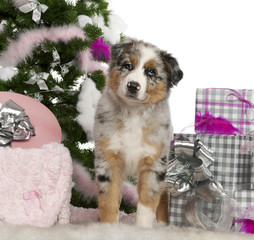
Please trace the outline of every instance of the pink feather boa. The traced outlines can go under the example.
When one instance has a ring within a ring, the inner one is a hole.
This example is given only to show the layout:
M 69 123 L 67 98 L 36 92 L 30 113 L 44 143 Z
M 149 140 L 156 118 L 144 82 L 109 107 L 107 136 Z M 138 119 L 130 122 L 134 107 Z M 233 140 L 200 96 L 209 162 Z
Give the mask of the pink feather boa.
M 20 34 L 20 35 L 16 41 L 11 41 L 7 49 L 1 53 L 0 61 L 0 65 L 5 66 L 3 67 L 12 66 L 14 67 L 23 60 L 32 55 L 32 52 L 36 46 L 46 40 L 49 40 L 55 42 L 62 41 L 67 42 L 71 40 L 72 38 L 76 37 L 81 39 L 85 39 L 84 33 L 82 29 L 74 25 L 67 25 L 69 26 L 58 27 L 46 28 L 42 28 L 33 30 L 29 30 L 25 32 Z
M 20 62 L 26 60 L 27 57 L 32 56 L 33 51 L 37 45 L 41 43 L 46 40 L 52 41 L 56 43 L 59 41 L 67 42 L 74 38 L 79 38 L 83 40 L 86 38 L 82 29 L 74 25 L 66 25 L 68 26 L 46 28 L 44 27 L 39 29 L 31 30 L 21 33 L 16 41 L 11 40 L 9 45 L 7 49 L 1 53 L 0 60 L 0 64 L 4 67 L 12 66 L 13 67 L 17 66 Z M 106 68 L 101 65 L 102 64 L 93 59 L 90 48 L 85 51 L 81 51 L 77 54 L 78 64 L 81 71 L 86 73 L 91 72 L 98 70 L 102 70 L 106 74 Z

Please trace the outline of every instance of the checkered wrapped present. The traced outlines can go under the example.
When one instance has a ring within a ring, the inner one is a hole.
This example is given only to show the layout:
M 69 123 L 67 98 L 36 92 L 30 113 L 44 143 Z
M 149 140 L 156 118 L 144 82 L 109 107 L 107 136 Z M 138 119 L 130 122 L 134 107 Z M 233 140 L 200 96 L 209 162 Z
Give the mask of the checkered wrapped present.
M 254 203 L 254 149 L 244 153 L 240 153 L 239 149 L 241 144 L 245 142 L 246 136 L 240 135 L 232 135 L 186 134 L 181 134 L 186 138 L 193 142 L 197 139 L 199 139 L 207 146 L 211 148 L 214 152 L 213 156 L 215 161 L 209 168 L 209 169 L 216 179 L 220 182 L 223 187 L 225 192 L 236 200 L 242 207 L 246 207 Z M 177 197 L 171 197 L 169 218 L 170 224 L 181 226 L 186 226 L 188 223 L 185 214 L 185 207 L 188 199 L 192 192 L 190 191 L 178 195 Z M 220 215 L 220 209 L 216 208 L 218 204 L 216 202 L 208 203 L 204 207 L 204 214 L 215 221 Z M 254 136 L 249 136 L 248 141 L 253 143 L 254 139 Z
M 254 90 L 248 89 L 237 90 L 225 88 L 210 88 L 204 89 L 199 87 L 196 92 L 196 133 L 212 133 L 210 132 L 202 132 L 197 126 L 197 116 L 209 114 L 215 118 L 220 117 L 229 121 L 233 126 L 235 128 L 239 130 L 238 133 L 243 134 L 248 134 L 252 130 L 254 130 Z

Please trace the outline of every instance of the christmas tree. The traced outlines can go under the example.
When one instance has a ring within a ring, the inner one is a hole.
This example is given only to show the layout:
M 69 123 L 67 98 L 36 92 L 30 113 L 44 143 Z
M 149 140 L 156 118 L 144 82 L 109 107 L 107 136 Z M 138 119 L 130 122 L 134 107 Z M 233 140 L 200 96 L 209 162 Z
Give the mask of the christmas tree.
M 121 33 L 124 29 L 124 25 L 109 9 L 108 3 L 104 0 L 93 0 L 89 1 L 79 0 L 74 2 L 62 0 L 2 0 L 0 6 L 0 91 L 11 91 L 29 96 L 38 100 L 51 110 L 58 120 L 63 132 L 63 143 L 70 151 L 72 158 L 88 169 L 92 179 L 94 153 L 92 148 L 85 147 L 91 138 L 92 120 L 96 105 L 96 102 L 105 83 L 105 75 L 107 63 L 110 59 L 110 45 L 120 41 Z M 96 201 L 87 200 L 77 191 L 73 190 L 72 204 L 81 207 L 97 207 Z M 123 209 L 129 212 L 131 208 L 123 206 Z

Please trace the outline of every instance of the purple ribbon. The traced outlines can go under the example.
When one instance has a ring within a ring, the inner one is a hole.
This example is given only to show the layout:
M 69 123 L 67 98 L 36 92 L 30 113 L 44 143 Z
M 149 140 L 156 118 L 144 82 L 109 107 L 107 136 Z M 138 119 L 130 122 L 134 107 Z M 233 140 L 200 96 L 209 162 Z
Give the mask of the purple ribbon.
M 254 117 L 253 119 L 249 119 L 248 116 L 248 111 L 247 113 L 248 108 L 252 109 L 254 112 L 254 104 L 248 100 L 244 98 L 245 97 L 240 94 L 240 93 L 233 89 L 227 89 L 233 92 L 229 94 L 228 94 L 226 98 L 227 101 L 231 101 L 231 102 L 239 100 L 240 101 L 244 103 L 245 103 L 245 109 L 244 113 L 246 116 L 248 121 L 254 121 Z M 231 96 L 234 96 L 238 99 L 232 99 L 228 98 Z M 247 90 L 243 90 L 243 95 L 245 95 L 245 91 Z
M 245 98 L 246 90 L 247 89 L 244 89 L 242 95 L 237 91 L 233 89 L 227 88 L 207 88 L 206 91 L 205 110 L 208 111 L 208 106 L 211 105 L 225 106 L 234 107 L 242 107 L 241 120 L 239 123 L 241 128 L 240 131 L 243 132 L 243 127 L 246 123 L 244 120 L 245 116 L 244 118 L 244 114 L 249 123 L 254 121 L 254 117 L 253 119 L 250 119 L 248 116 L 248 109 L 251 109 L 254 113 L 254 103 L 251 102 Z M 239 101 L 243 104 L 239 105 L 240 104 L 225 103 L 211 103 L 208 98 L 209 96 L 209 89 L 212 89 L 217 90 L 215 89 L 221 90 L 219 89 L 231 91 L 226 97 L 226 101 L 229 102 Z M 230 99 L 230 96 L 233 96 L 237 99 Z M 200 102 L 196 102 L 202 104 L 204 104 Z

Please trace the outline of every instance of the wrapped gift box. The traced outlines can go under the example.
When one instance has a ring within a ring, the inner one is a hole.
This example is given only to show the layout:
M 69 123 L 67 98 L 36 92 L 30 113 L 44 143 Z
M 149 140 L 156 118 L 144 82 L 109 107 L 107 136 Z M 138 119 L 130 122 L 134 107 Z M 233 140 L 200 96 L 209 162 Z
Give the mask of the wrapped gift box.
M 246 207 L 254 202 L 254 185 L 253 187 L 254 179 L 254 150 L 250 151 L 247 153 L 243 154 L 239 152 L 240 145 L 246 140 L 246 136 L 240 135 L 220 135 L 198 134 L 183 134 L 183 136 L 193 142 L 197 139 L 200 139 L 203 143 L 214 151 L 213 156 L 215 160 L 213 164 L 208 168 L 214 176 L 221 184 L 227 194 L 235 199 L 242 207 Z M 188 199 L 192 191 L 190 191 L 183 193 L 176 197 L 171 197 L 169 219 L 171 225 L 184 226 L 188 225 L 185 214 L 185 207 Z M 210 218 L 217 218 L 216 215 L 220 215 L 216 209 L 216 203 L 208 203 L 205 207 L 206 211 L 206 215 L 211 215 Z M 247 138 L 250 142 L 254 141 L 254 135 Z
M 0 223 L 18 224 L 22 225 L 25 224 L 42 227 L 48 227 L 57 223 L 69 223 L 70 217 L 70 203 L 72 184 L 72 159 L 69 151 L 61 142 L 61 128 L 56 118 L 51 111 L 38 101 L 27 96 L 11 92 L 0 92 L 0 197 Z
M 199 87 L 196 92 L 196 117 L 198 113 L 199 114 L 204 115 L 205 113 L 209 113 L 215 117 L 221 117 L 231 122 L 234 127 L 238 129 L 240 134 L 247 134 L 254 129 L 254 90 L 248 89 L 237 90 L 224 88 L 210 88 L 204 89 Z M 196 125 L 196 133 L 204 133 L 199 130 L 199 132 Z M 197 116 L 196 121 L 197 123 Z
M 69 222 L 70 214 L 70 203 L 72 183 L 72 160 L 68 149 L 61 144 L 54 142 L 46 144 L 39 148 L 32 148 L 28 149 L 4 147 L 0 147 L 0 223 L 19 224 L 25 224 L 42 227 L 52 226 L 57 222 L 65 224 Z

